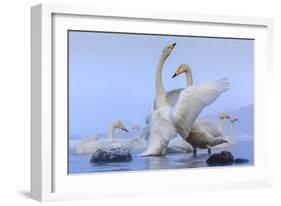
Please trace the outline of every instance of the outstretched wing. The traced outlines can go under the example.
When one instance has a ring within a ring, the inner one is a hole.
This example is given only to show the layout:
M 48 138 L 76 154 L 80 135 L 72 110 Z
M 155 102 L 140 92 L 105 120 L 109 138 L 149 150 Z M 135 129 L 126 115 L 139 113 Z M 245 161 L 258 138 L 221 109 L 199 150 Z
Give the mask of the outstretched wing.
M 166 93 L 167 98 L 169 105 L 171 105 L 173 107 L 175 106 L 182 90 L 184 90 L 183 88 L 179 88 L 179 89 L 172 90 Z
M 216 124 L 213 124 L 215 123 L 207 119 L 204 119 L 200 118 L 202 119 L 197 119 L 194 124 L 193 126 L 193 128 L 195 124 L 199 126 L 200 128 L 204 128 L 204 130 L 205 130 L 214 137 L 223 137 L 223 135 L 219 130 Z
M 203 109 L 208 105 L 212 103 L 224 92 L 228 90 L 229 84 L 225 79 L 220 80 L 212 81 L 198 85 L 194 85 L 189 87 L 185 89 L 181 92 L 178 100 L 171 113 L 171 118 L 179 134 L 184 138 L 188 137 L 194 122 Z

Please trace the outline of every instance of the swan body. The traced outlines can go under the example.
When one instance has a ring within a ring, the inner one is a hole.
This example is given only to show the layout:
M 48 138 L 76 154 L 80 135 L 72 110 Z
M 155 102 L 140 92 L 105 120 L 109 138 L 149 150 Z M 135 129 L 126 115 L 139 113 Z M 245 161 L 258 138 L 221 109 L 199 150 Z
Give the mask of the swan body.
M 76 153 L 81 154 L 93 153 L 97 151 L 99 149 L 105 149 L 117 147 L 122 147 L 126 146 L 126 144 L 124 140 L 114 138 L 114 135 L 115 129 L 118 129 L 128 132 L 128 131 L 124 125 L 121 121 L 116 121 L 118 122 L 113 123 L 111 127 L 109 129 L 107 136 L 107 138 L 101 138 L 91 137 L 80 141 L 76 146 Z
M 149 128 L 148 147 L 141 155 L 142 156 L 150 156 L 165 155 L 167 147 L 168 147 L 169 141 L 171 138 L 176 137 L 176 130 L 169 118 L 170 108 L 171 107 L 167 106 L 162 108 L 157 109 L 152 112 L 151 117 Z
M 75 147 L 76 154 L 77 153 L 79 154 L 86 153 L 86 145 L 92 142 L 94 142 L 98 140 L 99 139 L 95 136 L 90 136 L 86 138 L 79 141 L 79 142 Z
M 192 126 L 198 116 L 205 107 L 213 102 L 224 92 L 228 90 L 228 84 L 226 81 L 222 80 L 208 82 L 200 85 L 193 85 L 182 90 L 181 91 L 177 100 L 175 106 L 171 106 L 168 101 L 162 82 L 162 71 L 164 63 L 175 45 L 175 43 L 171 49 L 170 45 L 163 50 L 156 72 L 156 95 L 154 109 L 153 109 L 149 123 L 149 136 L 147 149 L 140 156 L 159 155 L 164 155 L 166 151 L 170 139 L 176 137 L 177 132 L 186 140 L 192 128 Z
M 208 121 L 206 121 L 199 120 L 194 123 L 191 131 L 188 137 L 188 138 L 185 139 L 188 143 L 192 145 L 193 149 L 193 153 L 196 154 L 197 150 L 197 148 L 204 149 L 208 149 L 208 153 L 211 153 L 211 148 L 215 147 L 224 143 L 228 142 L 223 135 L 213 123 L 207 120 Z

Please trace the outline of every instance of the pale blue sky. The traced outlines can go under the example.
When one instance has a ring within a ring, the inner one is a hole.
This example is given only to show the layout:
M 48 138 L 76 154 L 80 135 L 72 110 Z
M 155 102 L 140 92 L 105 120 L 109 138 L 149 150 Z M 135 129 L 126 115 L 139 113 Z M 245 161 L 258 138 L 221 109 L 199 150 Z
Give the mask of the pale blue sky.
M 89 32 L 78 32 L 70 31 L 69 36 L 69 121 L 70 135 L 81 135 L 96 134 L 106 132 L 111 123 L 117 120 L 122 120 L 129 129 L 136 124 L 145 125 L 144 119 L 155 96 L 155 72 L 162 50 L 168 43 L 177 42 L 176 46 L 167 60 L 163 70 L 163 79 L 166 91 L 186 86 L 184 74 L 176 78 L 171 78 L 179 64 L 186 63 L 192 67 L 194 83 L 198 83 L 227 77 L 230 84 L 230 90 L 224 94 L 214 103 L 204 110 L 203 114 L 211 114 L 223 111 L 231 111 L 253 103 L 253 53 L 254 41 L 250 40 L 192 37 L 161 36 L 153 35 L 120 34 Z

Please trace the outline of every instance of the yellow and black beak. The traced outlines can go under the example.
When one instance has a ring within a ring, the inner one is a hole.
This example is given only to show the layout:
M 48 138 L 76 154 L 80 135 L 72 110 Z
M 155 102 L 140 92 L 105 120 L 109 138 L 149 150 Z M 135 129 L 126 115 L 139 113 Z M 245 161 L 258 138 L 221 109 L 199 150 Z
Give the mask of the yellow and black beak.
M 128 130 L 126 128 L 122 128 L 122 130 L 128 133 Z
M 170 44 L 168 47 L 171 49 L 173 49 L 176 45 L 176 43 L 172 43 L 174 44 Z
M 173 78 L 179 75 L 180 73 L 181 75 L 181 71 L 180 68 L 177 68 L 177 69 L 175 73 L 172 77 Z

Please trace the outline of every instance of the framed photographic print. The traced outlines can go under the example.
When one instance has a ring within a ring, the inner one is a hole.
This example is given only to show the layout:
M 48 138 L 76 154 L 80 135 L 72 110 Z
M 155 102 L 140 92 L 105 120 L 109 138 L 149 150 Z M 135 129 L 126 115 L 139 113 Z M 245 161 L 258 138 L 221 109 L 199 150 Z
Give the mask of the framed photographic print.
M 31 193 L 33 198 L 41 201 L 88 198 L 157 193 L 199 191 L 205 190 L 265 186 L 272 185 L 272 137 L 266 126 L 269 120 L 270 95 L 269 90 L 272 73 L 272 19 L 263 18 L 201 15 L 178 13 L 154 13 L 142 11 L 128 11 L 48 4 L 42 4 L 31 8 L 32 68 L 32 115 Z

